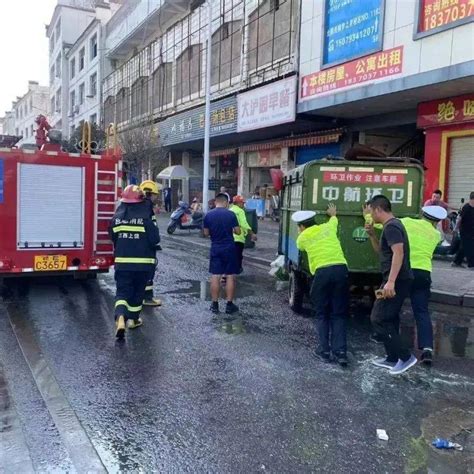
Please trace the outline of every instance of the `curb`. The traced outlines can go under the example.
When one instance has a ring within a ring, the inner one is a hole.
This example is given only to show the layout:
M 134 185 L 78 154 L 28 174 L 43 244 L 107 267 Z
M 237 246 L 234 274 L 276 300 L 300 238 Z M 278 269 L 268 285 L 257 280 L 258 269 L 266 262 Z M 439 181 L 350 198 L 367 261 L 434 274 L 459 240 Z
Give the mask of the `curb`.
M 474 294 L 469 293 L 465 295 L 447 292 L 436 289 L 431 289 L 431 302 L 454 306 L 462 306 L 472 308 L 474 308 Z M 255 264 L 269 267 L 271 262 L 271 261 L 264 258 L 254 256 L 244 255 L 244 261 Z M 186 244 L 181 239 L 167 235 L 165 238 L 173 242 L 180 244 Z M 209 246 L 203 242 L 197 242 L 193 241 L 192 245 L 205 249 L 209 249 Z

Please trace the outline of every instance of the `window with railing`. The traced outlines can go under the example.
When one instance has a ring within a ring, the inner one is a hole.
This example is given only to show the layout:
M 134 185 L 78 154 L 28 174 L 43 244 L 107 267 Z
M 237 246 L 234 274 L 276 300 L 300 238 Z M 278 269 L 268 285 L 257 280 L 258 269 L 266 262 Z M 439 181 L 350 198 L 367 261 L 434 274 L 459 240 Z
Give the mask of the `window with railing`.
M 148 112 L 148 82 L 146 77 L 141 77 L 136 80 L 132 86 L 131 91 L 131 106 L 132 118 L 140 116 Z
M 187 47 L 184 51 L 176 60 L 176 99 L 180 101 L 194 94 L 199 93 L 202 87 L 202 44 L 198 44 Z
M 85 65 L 85 49 L 83 46 L 79 52 L 79 71 L 81 71 L 84 69 Z
M 90 58 L 91 62 L 95 57 L 97 57 L 98 52 L 97 35 L 98 34 L 94 34 L 90 40 Z
M 242 21 L 234 21 L 225 23 L 213 34 L 212 41 L 212 59 L 211 84 L 213 85 L 225 82 L 232 83 L 232 79 L 236 78 L 240 75 L 241 59 L 242 35 Z
M 172 102 L 172 70 L 173 64 L 169 62 L 160 65 L 155 71 L 152 76 L 153 86 L 153 108 L 156 109 L 163 110 L 164 107 Z

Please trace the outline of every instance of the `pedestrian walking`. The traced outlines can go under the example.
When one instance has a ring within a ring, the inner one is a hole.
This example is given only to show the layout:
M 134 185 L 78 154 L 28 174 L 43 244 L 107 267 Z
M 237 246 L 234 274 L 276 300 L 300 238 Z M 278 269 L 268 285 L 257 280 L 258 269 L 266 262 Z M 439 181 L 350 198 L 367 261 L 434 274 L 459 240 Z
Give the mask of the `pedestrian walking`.
M 348 315 L 349 299 L 349 284 L 347 263 L 337 233 L 338 229 L 337 208 L 331 204 L 328 208 L 327 212 L 330 217 L 327 223 L 317 225 L 315 221 L 316 212 L 312 211 L 297 211 L 292 215 L 292 219 L 298 226 L 300 232 L 296 244 L 299 250 L 307 254 L 311 274 L 314 276 L 310 292 L 310 296 L 316 315 L 316 323 L 319 341 L 318 356 L 324 361 L 331 361 L 331 351 L 333 359 L 342 366 L 347 366 L 346 320 Z
M 464 258 L 466 258 L 468 267 L 474 270 L 474 192 L 471 191 L 469 201 L 462 207 L 458 221 L 456 225 L 456 231 L 459 231 L 460 237 L 460 246 L 453 263 L 453 266 L 459 267 L 463 267 Z
M 254 242 L 257 240 L 257 237 L 248 223 L 244 208 L 245 204 L 245 200 L 242 196 L 238 195 L 233 198 L 233 203 L 230 207 L 230 210 L 236 215 L 241 232 L 240 235 L 234 234 L 234 239 L 238 262 L 239 268 L 239 274 L 243 272 L 243 253 L 247 236 L 248 234 Z
M 408 236 L 400 220 L 393 215 L 390 200 L 382 195 L 376 195 L 369 202 L 369 207 L 373 223 L 366 222 L 366 228 L 375 251 L 379 254 L 383 281 L 371 314 L 371 321 L 378 338 L 385 344 L 386 358 L 374 360 L 373 365 L 389 369 L 391 374 L 396 375 L 403 373 L 417 363 L 416 357 L 412 355 L 399 333 L 400 312 L 405 299 L 409 296 L 413 277 L 409 259 L 410 251 Z M 379 241 L 375 233 L 374 224 L 383 224 L 383 230 Z
M 440 206 L 423 206 L 422 211 L 422 219 L 416 219 L 407 217 L 400 219 L 407 233 L 410 249 L 410 262 L 414 278 L 410 293 L 411 304 L 417 328 L 418 349 L 422 350 L 421 362 L 427 365 L 431 365 L 433 357 L 433 330 L 429 306 L 429 302 L 431 294 L 431 282 L 432 262 L 433 254 L 442 239 L 441 233 L 436 228 L 437 224 L 448 217 L 446 209 Z
M 155 209 L 158 198 L 158 185 L 154 181 L 146 180 L 140 184 L 140 189 L 145 193 L 145 200 L 149 206 L 150 217 L 157 228 L 159 232 Z M 143 305 L 148 306 L 157 307 L 163 305 L 160 299 L 154 297 L 154 278 L 156 270 L 156 265 L 150 273 L 150 277 L 146 284 Z M 156 250 L 162 250 L 158 243 Z
M 167 212 L 171 212 L 172 210 L 172 190 L 170 186 L 169 185 L 163 189 L 163 196 L 165 207 L 165 211 Z
M 116 337 L 120 339 L 124 337 L 126 328 L 133 329 L 142 325 L 140 314 L 144 297 L 146 284 L 156 264 L 155 252 L 160 240 L 158 229 L 150 218 L 149 205 L 144 199 L 144 193 L 135 185 L 128 185 L 123 192 L 120 205 L 111 221 L 109 228 L 110 237 L 114 245 L 116 293 L 115 304 Z
M 228 209 L 229 205 L 228 195 L 220 193 L 216 197 L 216 208 L 210 211 L 204 218 L 203 232 L 206 237 L 210 236 L 211 240 L 210 260 L 209 271 L 211 275 L 211 295 L 212 301 L 210 310 L 215 314 L 219 313 L 219 304 L 220 282 L 223 275 L 227 276 L 225 291 L 226 293 L 226 307 L 225 311 L 228 315 L 236 312 L 240 309 L 234 304 L 235 290 L 236 285 L 235 276 L 238 273 L 239 269 L 233 234 L 239 235 L 241 231 L 236 215 Z

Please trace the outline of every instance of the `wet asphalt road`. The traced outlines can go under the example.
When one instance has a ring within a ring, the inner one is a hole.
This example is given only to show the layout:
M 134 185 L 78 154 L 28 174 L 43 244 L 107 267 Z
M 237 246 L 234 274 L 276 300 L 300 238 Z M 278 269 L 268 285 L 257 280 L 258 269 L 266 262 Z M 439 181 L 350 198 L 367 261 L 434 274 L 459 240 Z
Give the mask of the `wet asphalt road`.
M 101 276 L 98 281 L 84 282 L 61 279 L 26 280 L 9 285 L 0 304 L 0 472 L 341 472 L 468 472 L 473 460 L 474 398 L 474 317 L 458 308 L 435 306 L 438 358 L 432 370 L 420 367 L 397 379 L 369 364 L 369 359 L 381 353 L 381 348 L 368 340 L 367 307 L 354 305 L 349 334 L 351 365 L 346 370 L 317 361 L 314 356 L 315 341 L 314 320 L 291 314 L 286 305 L 286 290 L 278 290 L 264 269 L 249 266 L 239 281 L 240 314 L 234 317 L 214 316 L 208 312 L 207 262 L 202 251 L 166 248 L 160 255 L 156 291 L 164 301 L 163 309 L 144 311 L 144 327 L 128 333 L 125 343 L 114 341 L 112 312 L 114 287 L 112 275 Z M 449 436 L 467 447 L 464 452 L 435 452 L 428 444 L 434 436 Z M 387 442 L 376 440 L 375 429 L 384 428 L 391 439 Z M 413 334 L 408 312 L 404 333 Z

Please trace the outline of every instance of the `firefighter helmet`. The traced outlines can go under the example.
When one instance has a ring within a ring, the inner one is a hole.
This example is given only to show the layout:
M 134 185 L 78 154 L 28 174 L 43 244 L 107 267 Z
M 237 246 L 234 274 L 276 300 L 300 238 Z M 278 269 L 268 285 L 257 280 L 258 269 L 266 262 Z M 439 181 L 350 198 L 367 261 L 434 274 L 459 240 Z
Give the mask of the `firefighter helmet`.
M 151 180 L 144 180 L 140 185 L 140 189 L 144 192 L 149 192 L 154 194 L 158 194 L 159 192 L 157 183 Z
M 121 202 L 126 203 L 139 203 L 143 201 L 144 197 L 143 191 L 136 185 L 128 185 L 123 191 L 122 193 Z

